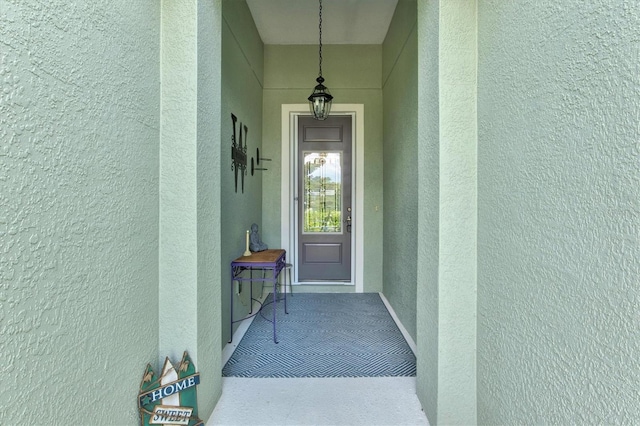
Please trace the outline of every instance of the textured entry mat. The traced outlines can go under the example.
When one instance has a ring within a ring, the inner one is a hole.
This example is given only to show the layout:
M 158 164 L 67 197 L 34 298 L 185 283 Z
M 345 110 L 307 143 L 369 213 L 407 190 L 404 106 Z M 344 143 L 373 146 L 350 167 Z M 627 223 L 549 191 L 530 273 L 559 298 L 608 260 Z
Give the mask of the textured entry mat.
M 416 361 L 413 353 L 377 293 L 343 294 L 324 294 L 295 293 L 293 297 L 287 297 L 289 315 L 284 315 L 284 303 L 279 302 L 277 309 L 277 332 L 279 344 L 274 344 L 272 336 L 272 323 L 264 318 L 271 318 L 273 305 L 269 304 L 263 307 L 262 315 L 257 315 L 222 371 L 224 377 L 252 377 L 256 378 L 277 377 L 368 377 L 416 376 Z

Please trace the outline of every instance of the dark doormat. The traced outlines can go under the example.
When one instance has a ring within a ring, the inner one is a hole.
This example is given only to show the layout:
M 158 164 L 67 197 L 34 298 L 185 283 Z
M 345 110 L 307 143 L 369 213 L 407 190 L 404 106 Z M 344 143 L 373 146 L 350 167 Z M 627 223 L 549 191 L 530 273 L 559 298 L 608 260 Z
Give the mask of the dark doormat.
M 371 377 L 416 376 L 416 361 L 415 356 L 377 293 L 339 294 L 325 294 L 298 293 L 287 298 L 289 314 L 285 315 L 283 302 L 277 305 L 277 325 L 278 345 L 273 342 L 272 323 L 265 318 L 271 319 L 273 304 L 264 305 L 262 315 L 257 315 L 222 371 L 224 377 L 270 378 L 279 377 Z

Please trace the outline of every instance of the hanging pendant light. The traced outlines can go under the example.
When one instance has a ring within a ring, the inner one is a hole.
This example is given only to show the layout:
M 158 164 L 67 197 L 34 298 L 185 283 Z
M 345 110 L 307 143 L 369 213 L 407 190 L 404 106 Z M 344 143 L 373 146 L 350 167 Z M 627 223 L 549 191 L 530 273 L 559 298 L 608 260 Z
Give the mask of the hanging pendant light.
M 314 118 L 318 120 L 325 120 L 329 115 L 333 97 L 325 85 L 324 87 L 324 79 L 322 76 L 322 0 L 319 0 L 319 75 L 315 82 L 319 83 L 315 87 L 313 93 L 308 98 L 310 105 L 310 111 Z

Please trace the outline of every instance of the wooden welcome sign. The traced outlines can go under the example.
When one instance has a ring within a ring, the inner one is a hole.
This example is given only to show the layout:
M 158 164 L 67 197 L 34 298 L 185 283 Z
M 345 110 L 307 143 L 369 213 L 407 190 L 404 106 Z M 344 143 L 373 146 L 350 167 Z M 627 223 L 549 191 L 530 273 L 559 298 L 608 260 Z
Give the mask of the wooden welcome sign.
M 195 426 L 204 425 L 203 421 L 198 418 L 197 407 L 197 396 L 196 387 L 200 382 L 200 376 L 185 350 L 177 371 L 167 356 L 160 377 L 156 376 L 150 364 L 147 365 L 141 384 L 138 399 L 141 423 L 142 426 L 157 425 L 182 425 Z

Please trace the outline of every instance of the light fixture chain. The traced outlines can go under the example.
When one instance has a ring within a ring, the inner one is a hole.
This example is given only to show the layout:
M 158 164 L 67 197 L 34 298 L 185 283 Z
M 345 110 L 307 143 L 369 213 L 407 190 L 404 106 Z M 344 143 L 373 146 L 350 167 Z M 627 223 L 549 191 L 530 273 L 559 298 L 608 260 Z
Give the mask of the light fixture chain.
M 319 0 L 319 76 L 322 77 L 322 0 Z
M 316 80 L 317 84 L 315 86 L 311 95 L 307 98 L 310 103 L 310 111 L 314 119 L 319 120 L 323 120 L 327 119 L 330 113 L 331 105 L 333 98 L 324 84 L 324 79 L 322 76 L 322 13 L 322 0 L 319 0 L 319 21 L 318 25 L 319 31 L 319 74 Z

